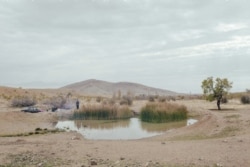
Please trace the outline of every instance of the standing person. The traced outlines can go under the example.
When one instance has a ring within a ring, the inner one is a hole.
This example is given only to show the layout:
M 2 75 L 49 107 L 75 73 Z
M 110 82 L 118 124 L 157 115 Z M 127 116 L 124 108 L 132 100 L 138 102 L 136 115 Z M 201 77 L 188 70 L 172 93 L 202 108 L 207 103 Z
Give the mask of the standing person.
M 79 108 L 79 103 L 80 103 L 78 99 L 77 98 L 76 105 L 77 111 Z

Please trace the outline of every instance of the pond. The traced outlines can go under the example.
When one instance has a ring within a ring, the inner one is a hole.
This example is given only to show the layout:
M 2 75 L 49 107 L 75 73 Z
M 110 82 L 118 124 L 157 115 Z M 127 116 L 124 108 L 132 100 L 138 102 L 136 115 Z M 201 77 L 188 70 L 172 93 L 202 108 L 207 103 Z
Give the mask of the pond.
M 198 121 L 194 119 L 188 119 L 187 121 L 183 121 L 170 123 L 164 123 L 158 124 L 141 122 L 140 118 L 131 118 L 127 120 L 108 121 L 106 120 L 99 121 L 101 120 L 84 120 L 64 121 L 60 121 L 56 124 L 56 128 L 67 130 L 75 131 L 83 135 L 86 139 L 97 140 L 125 140 L 138 139 L 150 137 L 162 134 L 169 130 L 185 126 L 188 126 Z

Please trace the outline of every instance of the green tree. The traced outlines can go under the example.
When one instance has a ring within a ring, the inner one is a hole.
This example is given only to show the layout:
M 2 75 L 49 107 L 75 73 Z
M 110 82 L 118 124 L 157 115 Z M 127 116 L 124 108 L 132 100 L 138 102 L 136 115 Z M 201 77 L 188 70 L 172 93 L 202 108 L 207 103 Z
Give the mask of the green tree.
M 202 85 L 201 86 L 203 90 L 203 93 L 206 98 L 206 100 L 212 101 L 216 99 L 217 101 L 217 106 L 219 111 L 221 109 L 220 104 L 222 97 L 227 95 L 229 91 L 232 87 L 232 85 L 233 83 L 227 80 L 229 79 L 225 78 L 223 79 L 219 78 L 216 78 L 214 81 L 213 77 L 208 77 L 208 78 L 202 81 Z

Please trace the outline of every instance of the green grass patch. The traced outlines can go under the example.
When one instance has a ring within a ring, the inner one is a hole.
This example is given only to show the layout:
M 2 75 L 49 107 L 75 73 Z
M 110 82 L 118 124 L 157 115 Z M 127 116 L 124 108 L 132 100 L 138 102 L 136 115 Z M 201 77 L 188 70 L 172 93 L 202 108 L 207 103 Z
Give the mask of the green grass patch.
M 132 118 L 133 114 L 130 109 L 126 106 L 121 106 L 106 104 L 99 105 L 101 104 L 97 105 L 90 105 L 82 106 L 82 108 L 78 110 L 74 111 L 73 118 L 73 119 L 78 120 L 86 120 L 90 119 L 97 120 L 107 120 L 122 119 Z
M 232 114 L 234 115 L 230 115 L 223 117 L 228 119 L 235 118 L 236 119 L 240 117 L 240 115 L 236 114 Z
M 56 129 L 52 129 L 50 130 L 46 129 L 42 130 L 42 129 L 38 131 L 37 130 L 36 128 L 35 131 L 35 132 L 18 133 L 12 134 L 4 134 L 0 135 L 0 137 L 18 137 L 29 136 L 43 134 L 52 133 L 56 133 L 65 132 L 64 130 Z
M 146 106 L 141 109 L 141 113 L 140 114 L 141 120 L 145 122 L 160 123 L 171 122 L 175 121 L 179 121 L 187 119 L 187 116 L 188 112 L 186 107 L 182 105 L 180 105 L 169 103 L 151 103 L 153 102 L 146 104 Z
M 229 126 L 222 129 L 222 130 L 217 133 L 210 135 L 204 133 L 194 134 L 184 135 L 176 136 L 171 138 L 170 141 L 177 141 L 194 140 L 203 140 L 210 139 L 223 138 L 236 135 L 237 131 L 241 130 L 237 127 L 231 126 Z
M 211 138 L 221 138 L 225 137 L 232 136 L 236 135 L 236 132 L 240 130 L 238 127 L 233 126 L 230 126 L 226 127 L 223 129 L 218 133 L 211 136 Z
M 171 138 L 170 141 L 179 141 L 194 140 L 201 140 L 210 139 L 210 137 L 204 134 L 191 134 L 189 135 L 184 135 L 176 136 Z

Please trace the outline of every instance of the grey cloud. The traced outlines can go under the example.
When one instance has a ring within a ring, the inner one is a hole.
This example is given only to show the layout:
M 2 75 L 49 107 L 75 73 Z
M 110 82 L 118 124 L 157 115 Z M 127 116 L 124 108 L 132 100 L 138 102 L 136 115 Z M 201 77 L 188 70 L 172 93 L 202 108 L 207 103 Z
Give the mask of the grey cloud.
M 5 79 L 0 84 L 17 82 L 15 78 L 28 80 L 30 82 L 37 81 L 37 74 L 43 74 L 40 78 L 43 82 L 66 83 L 92 78 L 102 79 L 112 81 L 121 80 L 134 81 L 177 91 L 183 89 L 181 77 L 190 85 L 199 85 L 200 80 L 209 75 L 228 75 L 228 70 L 234 79 L 240 73 L 245 77 L 247 72 L 246 63 L 249 59 L 249 28 L 250 22 L 248 18 L 250 12 L 247 8 L 250 4 L 248 0 L 217 0 L 205 1 L 201 0 L 187 1 L 179 0 L 175 1 L 169 0 L 82 0 L 9 0 L 0 2 L 0 59 L 0 76 Z M 213 68 L 215 63 L 221 69 Z M 193 91 L 199 92 L 200 86 Z M 175 79 L 175 84 L 168 81 Z M 190 77 L 194 78 L 192 83 Z

